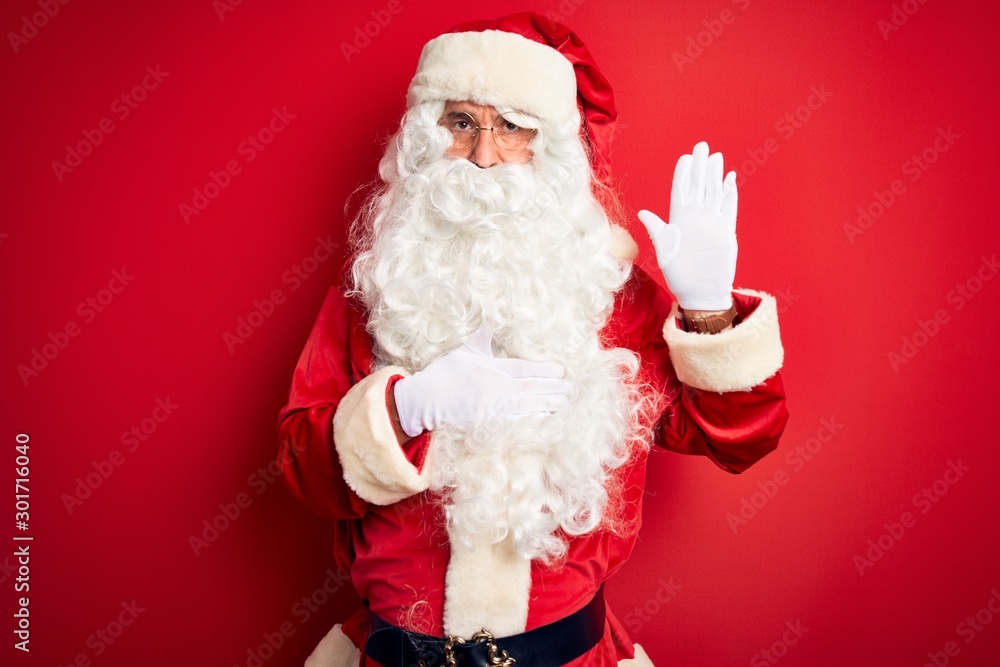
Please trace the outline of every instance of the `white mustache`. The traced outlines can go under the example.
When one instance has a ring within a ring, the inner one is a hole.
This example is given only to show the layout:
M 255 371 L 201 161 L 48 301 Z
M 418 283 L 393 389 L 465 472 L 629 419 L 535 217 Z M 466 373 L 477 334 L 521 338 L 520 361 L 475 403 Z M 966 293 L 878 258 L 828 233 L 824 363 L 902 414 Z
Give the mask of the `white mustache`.
M 543 209 L 532 205 L 543 189 L 538 176 L 529 165 L 506 164 L 484 169 L 477 167 L 467 160 L 447 158 L 427 167 L 426 171 L 407 179 L 420 179 L 425 190 L 416 196 L 424 196 L 429 209 L 445 221 L 460 225 L 494 225 L 506 216 L 531 218 L 541 215 Z M 411 188 L 408 181 L 405 187 Z M 531 217 L 533 207 L 535 215 Z

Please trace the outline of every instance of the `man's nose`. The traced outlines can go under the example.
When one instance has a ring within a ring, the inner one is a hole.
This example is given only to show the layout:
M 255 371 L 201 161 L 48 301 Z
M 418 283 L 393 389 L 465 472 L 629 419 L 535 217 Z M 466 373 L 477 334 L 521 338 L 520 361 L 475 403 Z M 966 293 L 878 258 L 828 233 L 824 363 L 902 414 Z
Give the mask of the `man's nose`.
M 478 133 L 472 148 L 472 152 L 469 159 L 475 164 L 481 168 L 488 168 L 503 162 L 500 150 L 490 129 L 482 128 Z

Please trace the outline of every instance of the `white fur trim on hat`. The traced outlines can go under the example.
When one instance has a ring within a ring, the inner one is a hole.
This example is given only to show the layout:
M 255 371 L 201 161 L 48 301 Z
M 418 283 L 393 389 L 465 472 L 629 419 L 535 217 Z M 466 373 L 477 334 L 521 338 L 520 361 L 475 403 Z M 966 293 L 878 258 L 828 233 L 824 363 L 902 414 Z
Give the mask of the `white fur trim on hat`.
M 423 49 L 415 75 L 408 88 L 408 106 L 431 100 L 471 101 L 505 110 L 518 110 L 560 125 L 578 128 L 580 123 L 577 101 L 576 81 L 573 64 L 555 49 L 517 34 L 503 31 L 489 30 L 480 32 L 447 33 L 428 42 Z
M 407 458 L 397 439 L 386 405 L 386 393 L 389 380 L 395 375 L 409 375 L 403 368 L 390 366 L 381 369 L 363 379 L 349 390 L 339 405 L 333 419 L 335 445 L 344 473 L 344 479 L 352 490 L 363 499 L 377 505 L 389 505 L 427 489 L 429 485 L 428 467 L 424 466 L 424 472 L 419 471 Z
M 756 309 L 738 325 L 717 334 L 686 332 L 676 327 L 676 318 L 680 317 L 677 303 L 675 303 L 665 324 L 663 332 L 678 379 L 683 383 L 696 388 L 718 392 L 748 391 L 777 373 L 783 362 L 783 349 L 780 339 L 775 298 L 765 293 L 748 290 L 734 290 L 735 293 L 753 296 L 761 300 Z
M 342 632 L 341 625 L 337 623 L 327 634 L 316 647 L 305 663 L 305 667 L 358 667 L 360 660 L 360 651 L 346 635 Z

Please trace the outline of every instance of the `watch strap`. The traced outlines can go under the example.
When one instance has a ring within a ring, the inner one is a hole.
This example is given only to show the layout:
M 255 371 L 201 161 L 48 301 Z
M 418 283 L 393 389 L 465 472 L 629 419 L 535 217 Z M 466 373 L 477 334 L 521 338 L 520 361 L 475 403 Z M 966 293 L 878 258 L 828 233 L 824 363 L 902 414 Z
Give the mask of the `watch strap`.
M 679 308 L 688 326 L 689 330 L 699 333 L 718 333 L 726 329 L 731 326 L 737 314 L 734 303 L 725 312 L 704 317 L 693 317 L 684 312 L 683 308 Z

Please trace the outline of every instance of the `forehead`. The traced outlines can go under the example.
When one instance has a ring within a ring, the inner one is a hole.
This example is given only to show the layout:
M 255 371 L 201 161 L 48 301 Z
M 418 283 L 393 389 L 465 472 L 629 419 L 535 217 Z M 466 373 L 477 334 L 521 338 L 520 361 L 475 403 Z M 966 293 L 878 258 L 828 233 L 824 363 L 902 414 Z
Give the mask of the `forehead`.
M 450 100 L 446 102 L 444 110 L 445 115 L 452 113 L 467 113 L 477 120 L 482 118 L 491 120 L 502 113 L 492 106 L 479 104 L 466 100 L 460 101 Z

